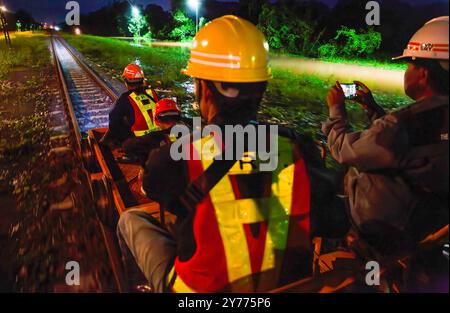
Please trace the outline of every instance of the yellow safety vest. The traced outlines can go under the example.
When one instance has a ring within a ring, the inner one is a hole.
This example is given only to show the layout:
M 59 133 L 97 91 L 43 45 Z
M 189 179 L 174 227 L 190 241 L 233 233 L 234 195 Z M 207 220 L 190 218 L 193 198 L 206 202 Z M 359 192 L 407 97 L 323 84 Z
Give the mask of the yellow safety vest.
M 309 218 L 310 202 L 310 186 L 305 164 L 299 153 L 293 153 L 298 146 L 287 138 L 278 136 L 279 153 L 278 166 L 275 171 L 270 172 L 272 179 L 270 196 L 254 198 L 238 198 L 232 182 L 232 176 L 256 174 L 260 173 L 259 169 L 253 167 L 249 161 L 256 156 L 246 153 L 229 171 L 211 190 L 208 195 L 196 208 L 193 229 L 196 242 L 196 252 L 189 261 L 181 262 L 178 258 L 168 278 L 172 283 L 172 290 L 176 292 L 215 292 L 229 288 L 232 292 L 266 291 L 277 287 L 284 256 L 284 252 L 288 245 L 310 250 Z M 194 152 L 201 156 L 201 160 L 187 160 L 191 180 L 194 180 L 213 163 L 212 158 L 218 151 L 202 151 L 205 144 L 213 137 L 206 137 L 191 144 Z M 264 224 L 262 237 L 250 240 L 248 230 L 249 224 Z M 254 256 L 249 251 L 259 253 L 259 262 L 254 263 Z M 255 285 L 253 275 L 260 275 L 259 285 Z
M 131 129 L 135 135 L 135 136 L 139 137 L 147 134 L 155 130 L 159 130 L 159 127 L 155 125 L 154 115 L 155 107 L 158 100 L 156 97 L 156 93 L 151 89 L 146 89 L 144 93 L 139 93 L 134 92 L 129 95 L 130 102 L 132 105 L 134 112 L 134 123 Z

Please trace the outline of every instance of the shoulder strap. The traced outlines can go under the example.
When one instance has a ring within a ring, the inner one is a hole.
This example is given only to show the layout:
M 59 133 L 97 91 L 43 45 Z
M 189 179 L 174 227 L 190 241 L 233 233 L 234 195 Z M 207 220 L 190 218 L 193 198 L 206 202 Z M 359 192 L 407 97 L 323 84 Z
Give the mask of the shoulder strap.
M 190 212 L 194 212 L 197 205 L 202 202 L 204 198 L 214 187 L 228 172 L 233 166 L 236 162 L 236 160 L 214 160 L 212 164 L 194 181 L 189 184 L 186 188 L 183 193 L 179 198 L 179 202 Z
M 156 97 L 155 99 L 156 93 L 153 92 L 153 89 L 150 88 L 146 88 L 144 93 L 155 103 L 159 100 Z

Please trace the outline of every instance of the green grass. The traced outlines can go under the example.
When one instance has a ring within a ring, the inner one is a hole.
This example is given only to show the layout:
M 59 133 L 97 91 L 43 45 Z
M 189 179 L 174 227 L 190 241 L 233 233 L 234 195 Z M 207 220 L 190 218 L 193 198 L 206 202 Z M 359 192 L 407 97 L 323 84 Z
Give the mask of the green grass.
M 84 36 L 64 35 L 67 41 L 87 57 L 106 68 L 120 75 L 121 71 L 128 63 L 139 59 L 151 83 L 157 87 L 171 90 L 171 95 L 177 97 L 180 105 L 186 107 L 190 107 L 193 99 L 192 93 L 187 92 L 185 86 L 193 81 L 179 72 L 185 67 L 189 56 L 188 50 L 183 48 L 133 46 L 132 43 L 117 39 L 92 36 Z M 320 128 L 321 124 L 327 117 L 327 109 L 325 100 L 329 89 L 334 83 L 334 77 L 321 77 L 294 73 L 288 70 L 273 68 L 274 77 L 269 83 L 268 88 L 261 107 L 260 113 L 261 119 L 281 123 L 294 128 L 303 133 L 316 134 Z M 375 96 L 385 108 L 395 108 L 408 102 L 406 96 L 385 92 L 378 92 Z M 349 115 L 356 129 L 363 129 L 366 123 L 365 113 L 354 103 L 347 104 Z M 380 66 L 383 64 L 379 63 L 373 65 Z
M 189 56 L 189 51 L 183 48 L 156 47 L 142 46 L 135 45 L 131 42 L 110 38 L 86 35 L 78 36 L 64 34 L 63 37 L 74 47 L 80 52 L 91 60 L 108 70 L 116 72 L 115 77 L 119 79 L 124 67 L 131 62 L 139 61 L 151 84 L 156 87 L 162 89 L 170 89 L 175 97 L 182 101 L 187 101 L 187 96 L 183 83 L 186 82 L 186 76 L 179 71 L 185 66 Z
M 33 33 L 26 32 L 22 34 L 11 34 L 12 48 L 7 47 L 2 37 L 0 43 L 0 80 L 6 78 L 9 73 L 19 68 L 32 68 L 36 69 L 47 63 L 49 59 L 49 55 L 44 33 Z

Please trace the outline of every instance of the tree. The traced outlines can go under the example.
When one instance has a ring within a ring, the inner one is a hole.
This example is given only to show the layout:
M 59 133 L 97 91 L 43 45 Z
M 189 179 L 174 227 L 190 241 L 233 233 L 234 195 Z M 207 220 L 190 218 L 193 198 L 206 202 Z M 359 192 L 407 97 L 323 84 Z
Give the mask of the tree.
M 128 23 L 128 29 L 131 34 L 133 34 L 133 37 L 141 37 L 143 33 L 146 34 L 149 32 L 149 27 L 147 22 L 145 16 L 144 16 L 140 14 L 133 14 L 129 20 Z
M 344 26 L 341 26 L 337 31 L 335 37 L 326 44 L 321 46 L 319 49 L 320 56 L 330 58 L 338 56 L 349 58 L 360 57 L 366 57 L 372 55 L 378 48 L 379 50 L 382 40 L 381 33 L 374 31 L 371 27 L 367 30 L 362 30 L 358 33 L 355 29 Z
M 173 30 L 169 34 L 170 39 L 182 41 L 187 41 L 192 39 L 195 34 L 195 23 L 180 10 L 175 11 L 173 16 L 174 22 L 174 26 Z
M 255 24 L 258 23 L 259 16 L 263 6 L 267 4 L 269 2 L 266 0 L 239 0 L 242 12 L 244 16 L 242 16 Z
M 114 1 L 111 5 L 103 7 L 96 11 L 81 16 L 81 23 L 83 26 L 83 32 L 97 35 L 108 36 L 128 36 L 133 35 L 128 30 L 128 22 L 131 11 L 131 7 L 129 3 L 125 1 Z M 68 27 L 67 24 L 64 28 Z
M 16 24 L 16 28 L 18 32 L 21 32 L 22 30 L 22 22 L 21 24 L 20 20 L 17 20 Z
M 145 9 L 144 14 L 146 17 L 151 30 L 154 35 L 162 39 L 165 37 L 164 30 L 171 26 L 172 18 L 171 14 L 165 11 L 161 6 L 153 4 L 149 4 Z
M 275 5 L 267 3 L 263 5 L 259 18 L 258 28 L 264 33 L 271 48 L 282 51 L 307 56 L 316 56 L 322 32 L 316 32 L 316 24 L 300 19 L 291 9 L 284 5 Z
M 32 15 L 27 12 L 23 10 L 18 10 L 15 14 L 14 12 L 15 25 L 17 30 L 20 31 L 32 30 L 36 25 L 37 27 L 37 23 L 32 16 Z
M 117 30 L 121 36 L 125 36 L 126 37 L 129 33 L 128 29 L 127 20 L 125 16 L 121 15 L 117 15 L 115 19 L 115 21 L 117 25 Z

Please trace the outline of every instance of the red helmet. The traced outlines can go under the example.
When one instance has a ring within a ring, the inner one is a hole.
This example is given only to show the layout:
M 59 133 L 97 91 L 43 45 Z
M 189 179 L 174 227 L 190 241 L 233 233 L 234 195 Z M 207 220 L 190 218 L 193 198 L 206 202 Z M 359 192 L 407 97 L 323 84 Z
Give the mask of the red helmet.
M 145 78 L 144 75 L 144 73 L 141 67 L 135 64 L 131 63 L 125 67 L 122 77 L 124 77 L 126 81 L 132 82 L 136 82 L 141 81 Z
M 156 103 L 155 110 L 156 123 L 158 124 L 158 118 L 162 118 L 170 116 L 180 116 L 181 112 L 176 103 L 173 99 L 169 98 L 165 98 L 160 100 Z

